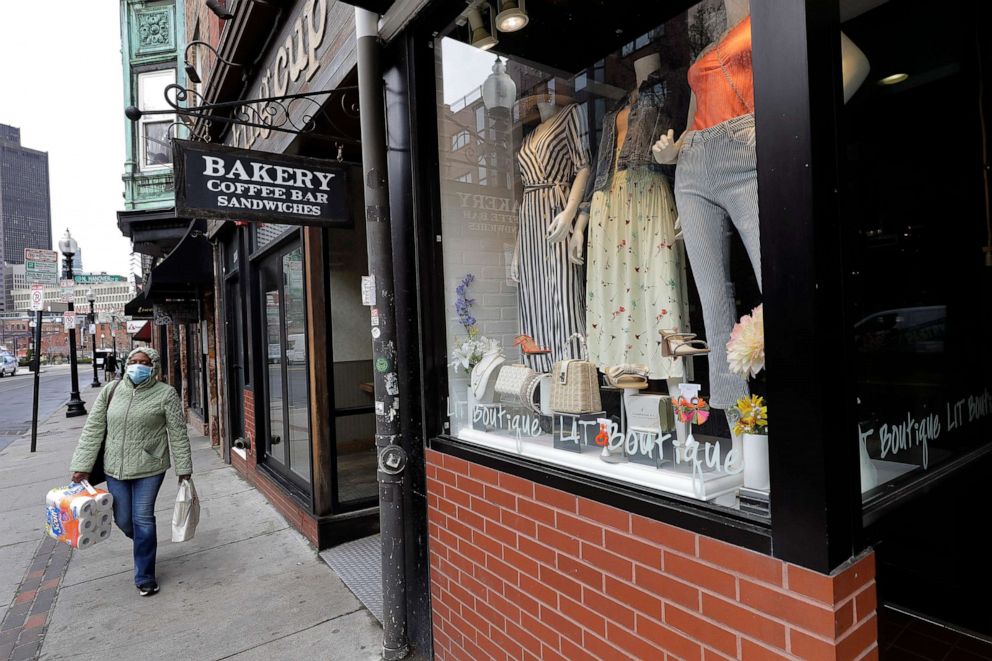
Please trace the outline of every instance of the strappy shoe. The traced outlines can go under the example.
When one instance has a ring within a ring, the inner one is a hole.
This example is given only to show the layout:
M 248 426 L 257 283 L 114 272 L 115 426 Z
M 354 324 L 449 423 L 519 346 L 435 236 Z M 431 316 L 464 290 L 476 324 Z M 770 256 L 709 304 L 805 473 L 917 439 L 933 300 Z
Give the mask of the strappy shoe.
M 696 338 L 696 335 L 692 333 L 683 333 L 673 330 L 661 330 L 662 338 L 661 349 L 663 357 L 672 358 L 679 358 L 685 356 L 699 355 L 709 353 L 710 349 L 705 341 Z
M 518 335 L 514 341 L 514 346 L 519 346 L 522 352 L 527 355 L 542 355 L 551 353 L 551 349 L 547 348 L 541 348 L 530 335 Z
M 612 386 L 618 388 L 626 388 L 643 389 L 648 387 L 647 367 L 642 365 L 632 365 L 627 364 L 609 367 L 605 369 L 604 373 L 607 383 Z

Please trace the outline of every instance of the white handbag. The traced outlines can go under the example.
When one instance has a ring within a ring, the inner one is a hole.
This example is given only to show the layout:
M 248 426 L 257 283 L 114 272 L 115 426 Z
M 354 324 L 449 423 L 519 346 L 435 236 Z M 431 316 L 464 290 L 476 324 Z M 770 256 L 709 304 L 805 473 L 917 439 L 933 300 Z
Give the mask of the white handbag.
M 541 375 L 529 367 L 521 364 L 503 365 L 496 380 L 495 392 L 499 402 L 510 405 L 521 406 L 528 408 L 540 414 L 539 401 L 535 401 Z

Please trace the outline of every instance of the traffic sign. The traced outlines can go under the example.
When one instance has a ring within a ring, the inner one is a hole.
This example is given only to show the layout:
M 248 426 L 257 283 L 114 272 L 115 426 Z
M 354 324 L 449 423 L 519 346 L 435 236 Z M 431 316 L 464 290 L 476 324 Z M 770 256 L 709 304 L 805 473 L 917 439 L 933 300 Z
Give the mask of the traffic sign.
M 74 311 L 67 311 L 63 313 L 63 322 L 65 330 L 76 329 L 76 315 Z
M 35 311 L 39 311 L 43 310 L 44 304 L 44 285 L 38 284 L 31 284 L 30 310 Z
M 58 253 L 54 251 L 30 248 L 24 248 L 25 278 L 30 284 L 58 284 Z
M 74 281 L 71 279 L 62 279 L 60 282 L 62 302 L 66 303 L 74 301 Z
M 24 248 L 24 256 L 25 262 L 32 261 L 58 263 L 58 253 L 53 250 L 29 248 Z

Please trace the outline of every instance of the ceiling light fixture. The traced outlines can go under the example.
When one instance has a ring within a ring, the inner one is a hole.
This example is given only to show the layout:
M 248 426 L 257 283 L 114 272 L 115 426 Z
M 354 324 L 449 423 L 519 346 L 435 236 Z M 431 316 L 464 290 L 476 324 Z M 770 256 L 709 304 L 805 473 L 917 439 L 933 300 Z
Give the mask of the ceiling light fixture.
M 909 75 L 906 73 L 896 73 L 884 77 L 879 80 L 879 84 L 888 86 L 897 84 L 902 82 L 908 79 Z
M 500 11 L 496 16 L 495 20 L 497 29 L 502 32 L 515 32 L 525 27 L 529 21 L 529 17 L 526 11 L 525 4 L 525 0 L 499 0 Z
M 491 7 L 485 2 L 480 4 L 485 7 L 490 19 L 490 27 L 487 29 L 481 16 L 480 5 L 474 5 L 469 7 L 466 14 L 470 31 L 470 44 L 482 50 L 488 50 L 494 47 L 498 43 L 498 39 L 494 36 L 495 30 L 492 19 L 493 17 Z

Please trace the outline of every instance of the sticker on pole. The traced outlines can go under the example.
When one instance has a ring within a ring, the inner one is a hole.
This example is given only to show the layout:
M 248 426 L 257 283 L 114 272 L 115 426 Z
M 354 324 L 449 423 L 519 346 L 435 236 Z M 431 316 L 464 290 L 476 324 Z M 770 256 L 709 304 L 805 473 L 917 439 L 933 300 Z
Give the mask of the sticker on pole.
M 361 280 L 362 302 L 364 306 L 372 306 L 376 305 L 375 277 L 373 274 L 368 276 L 362 276 Z
M 39 311 L 43 310 L 44 304 L 44 285 L 34 284 L 31 285 L 30 308 L 33 311 Z
M 76 315 L 74 311 L 67 311 L 63 313 L 63 324 L 65 330 L 74 330 L 76 327 Z

